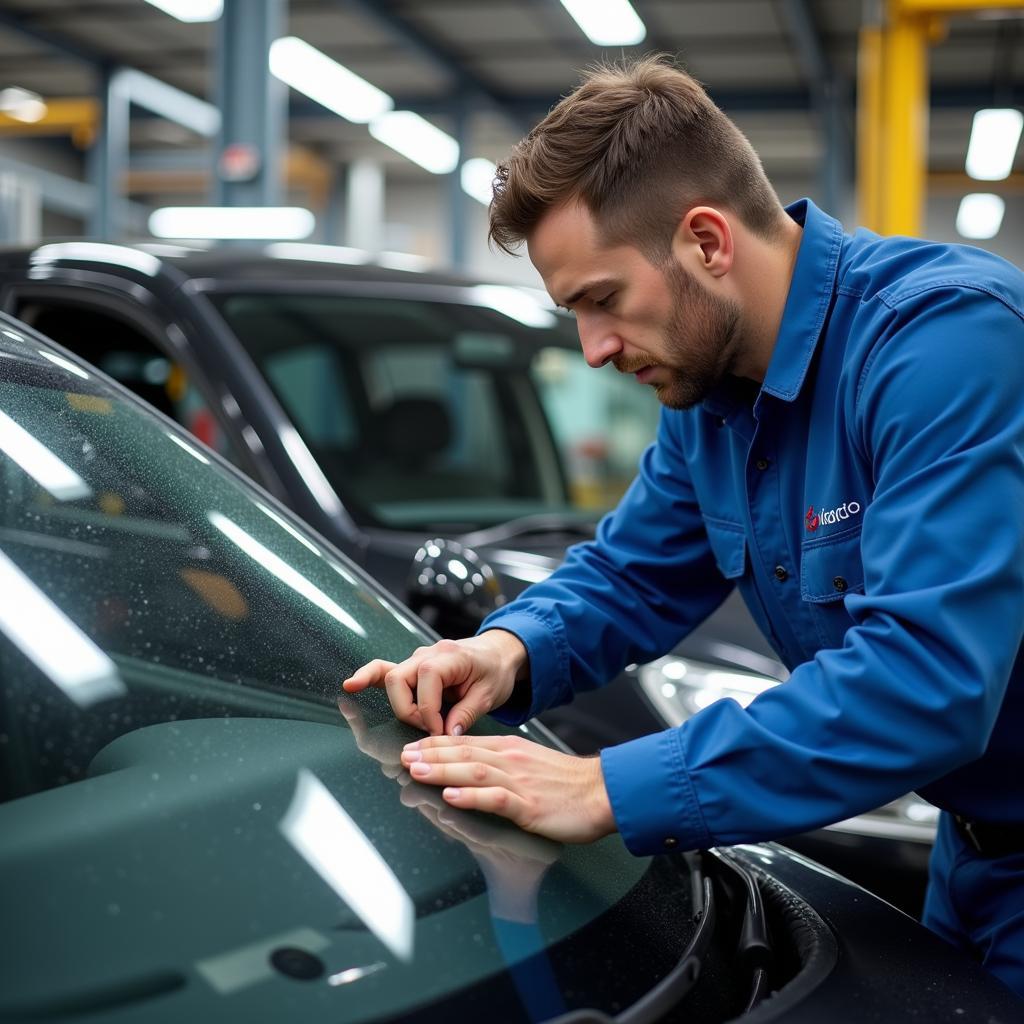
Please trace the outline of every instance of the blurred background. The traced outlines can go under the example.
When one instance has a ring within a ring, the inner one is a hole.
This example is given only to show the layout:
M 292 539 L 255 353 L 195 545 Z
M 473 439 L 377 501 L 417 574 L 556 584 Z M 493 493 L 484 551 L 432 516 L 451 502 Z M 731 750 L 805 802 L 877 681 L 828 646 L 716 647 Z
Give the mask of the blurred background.
M 209 211 L 195 224 L 163 210 L 194 207 L 288 207 L 290 213 L 247 222 L 250 234 L 351 248 L 411 268 L 452 268 L 507 283 L 540 284 L 527 260 L 492 253 L 486 244 L 486 207 L 493 165 L 577 81 L 579 70 L 597 60 L 656 51 L 673 54 L 708 90 L 751 139 L 784 202 L 808 195 L 845 223 L 948 240 L 966 237 L 1019 263 L 1024 253 L 1019 137 L 1024 81 L 1022 3 L 961 0 L 564 0 L 1 0 L 0 7 L 0 242 L 27 243 L 59 236 L 128 241 L 151 237 L 196 238 L 228 231 Z

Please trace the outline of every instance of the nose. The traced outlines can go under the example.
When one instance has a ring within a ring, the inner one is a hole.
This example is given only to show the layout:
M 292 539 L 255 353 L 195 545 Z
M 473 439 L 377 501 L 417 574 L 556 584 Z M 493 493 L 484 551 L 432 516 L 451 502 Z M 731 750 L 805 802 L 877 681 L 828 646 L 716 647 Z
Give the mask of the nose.
M 592 367 L 597 368 L 604 365 L 616 356 L 623 348 L 619 335 L 609 328 L 603 317 L 595 317 L 577 312 L 577 323 L 582 349 L 586 362 Z

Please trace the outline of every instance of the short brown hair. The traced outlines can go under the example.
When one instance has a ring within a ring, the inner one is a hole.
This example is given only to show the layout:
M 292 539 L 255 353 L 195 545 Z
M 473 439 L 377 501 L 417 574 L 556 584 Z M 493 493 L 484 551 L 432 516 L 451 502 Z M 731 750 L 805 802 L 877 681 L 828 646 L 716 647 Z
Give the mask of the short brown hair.
M 752 231 L 768 239 L 776 236 L 785 213 L 749 141 L 712 101 L 698 82 L 662 55 L 619 64 L 597 66 L 586 73 L 580 85 L 553 108 L 498 167 L 490 211 L 490 240 L 509 254 L 524 241 L 548 210 L 571 200 L 581 200 L 595 218 L 608 244 L 634 243 L 655 263 L 667 258 L 678 221 L 688 208 L 702 203 L 723 206 L 735 212 Z

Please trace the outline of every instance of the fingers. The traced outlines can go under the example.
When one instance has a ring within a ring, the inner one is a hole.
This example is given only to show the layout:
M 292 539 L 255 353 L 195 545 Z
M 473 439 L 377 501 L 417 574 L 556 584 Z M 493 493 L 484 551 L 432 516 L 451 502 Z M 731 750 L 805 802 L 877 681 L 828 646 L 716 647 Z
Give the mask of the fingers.
M 498 815 L 521 825 L 525 825 L 527 818 L 527 805 L 525 800 L 516 794 L 500 786 L 488 787 L 458 787 L 448 786 L 441 791 L 445 801 L 455 807 L 465 810 L 477 810 Z
M 480 718 L 490 710 L 490 703 L 488 699 L 481 691 L 471 689 L 463 699 L 459 701 L 450 709 L 445 722 L 443 731 L 452 736 L 457 737 L 467 733 Z
M 424 752 L 437 749 L 450 747 L 459 748 L 478 748 L 496 751 L 507 751 L 519 744 L 529 742 L 516 737 L 494 736 L 464 736 L 460 737 L 446 736 L 431 736 L 417 740 L 405 745 L 403 751 L 418 750 Z
M 425 761 L 415 761 L 407 767 L 414 781 L 423 782 L 437 786 L 465 786 L 482 787 L 508 785 L 510 780 L 507 774 L 495 766 L 481 761 L 476 760 L 453 763 L 432 763 Z
M 444 680 L 440 671 L 431 664 L 425 664 L 420 666 L 416 679 L 416 702 L 424 728 L 432 735 L 440 735 L 444 733 L 444 723 L 440 711 L 444 686 Z
M 380 659 L 376 659 L 363 666 L 342 682 L 342 686 L 345 691 L 351 693 L 358 693 L 369 687 L 383 687 L 385 676 L 395 667 L 395 663 Z
M 408 744 L 401 752 L 401 762 L 409 767 L 419 762 L 436 763 L 481 762 L 496 767 L 503 767 L 500 751 L 475 742 L 476 737 L 467 737 L 457 742 L 454 738 L 442 737 L 450 742 L 424 748 Z

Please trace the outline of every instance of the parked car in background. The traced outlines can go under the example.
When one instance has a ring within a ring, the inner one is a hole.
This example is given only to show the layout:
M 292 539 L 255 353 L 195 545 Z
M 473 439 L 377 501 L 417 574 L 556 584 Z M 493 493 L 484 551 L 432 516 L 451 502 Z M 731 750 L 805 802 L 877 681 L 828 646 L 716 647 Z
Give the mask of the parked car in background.
M 927 1021 L 1019 1021 L 1022 1004 L 992 977 L 910 919 L 829 871 L 770 844 L 643 859 L 629 855 L 617 837 L 569 848 L 523 833 L 505 821 L 449 808 L 400 769 L 399 750 L 414 733 L 394 720 L 383 693 L 339 698 L 337 679 L 372 657 L 402 659 L 434 635 L 352 561 L 212 451 L 82 360 L 0 314 L 0 922 L 7 940 L 0 968 L 0 1020 L 171 1022 L 184 1020 L 327 1021 L 658 1022 L 858 1022 L 916 1015 Z M 489 720 L 479 727 L 492 735 L 558 742 L 538 723 L 511 731 Z
M 279 243 L 258 250 L 112 245 L 69 241 L 0 252 L 0 305 L 123 382 L 247 473 L 360 564 L 445 636 L 467 635 L 491 609 L 555 569 L 569 544 L 592 536 L 596 521 L 630 482 L 639 454 L 654 436 L 658 407 L 646 390 L 608 366 L 597 372 L 584 364 L 573 319 L 556 312 L 543 292 L 352 262 L 351 250 Z M 610 686 L 542 717 L 575 751 L 588 752 L 679 722 L 715 698 L 730 697 L 744 703 L 788 676 L 736 593 L 669 656 L 646 666 L 632 666 Z M 793 844 L 913 912 L 919 909 L 937 811 L 910 795 L 883 810 L 792 840 Z

